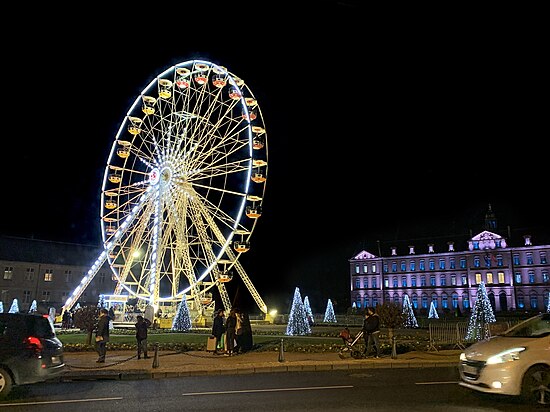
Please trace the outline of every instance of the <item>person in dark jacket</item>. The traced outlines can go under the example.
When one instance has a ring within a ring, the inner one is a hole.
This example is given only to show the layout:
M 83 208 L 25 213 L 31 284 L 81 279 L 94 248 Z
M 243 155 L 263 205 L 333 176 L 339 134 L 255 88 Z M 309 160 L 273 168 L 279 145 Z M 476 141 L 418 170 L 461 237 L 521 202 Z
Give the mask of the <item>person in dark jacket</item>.
M 213 320 L 212 334 L 216 339 L 216 348 L 214 352 L 216 354 L 223 353 L 223 344 L 222 337 L 225 332 L 224 319 L 224 311 L 221 309 L 219 309 L 216 314 Z
M 375 313 L 373 308 L 369 307 L 365 316 L 362 330 L 364 334 L 365 348 L 364 355 L 368 357 L 371 351 L 372 345 L 374 345 L 376 350 L 376 358 L 380 358 L 380 347 L 379 340 L 380 326 L 380 322 L 379 315 Z
M 109 340 L 109 323 L 111 319 L 108 314 L 108 310 L 104 308 L 100 308 L 99 317 L 96 329 L 95 339 L 96 341 L 96 350 L 99 356 L 96 363 L 104 363 L 106 355 L 107 349 L 106 345 Z
M 144 360 L 148 358 L 147 345 L 148 329 L 151 325 L 151 321 L 145 318 L 141 315 L 137 315 L 137 321 L 135 324 L 136 335 L 137 345 L 137 359 L 141 359 L 141 353 L 143 352 L 144 356 Z
M 225 328 L 226 332 L 225 336 L 226 352 L 224 355 L 228 356 L 232 356 L 235 344 L 236 332 L 237 320 L 236 313 L 235 309 L 231 309 L 229 314 L 225 322 Z

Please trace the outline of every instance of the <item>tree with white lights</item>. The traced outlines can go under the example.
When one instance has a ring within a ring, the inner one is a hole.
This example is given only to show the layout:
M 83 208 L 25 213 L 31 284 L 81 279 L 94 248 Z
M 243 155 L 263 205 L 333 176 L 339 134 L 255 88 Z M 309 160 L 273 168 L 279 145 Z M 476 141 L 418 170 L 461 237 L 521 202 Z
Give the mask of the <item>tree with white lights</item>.
M 4 302 L 0 301 L 0 313 L 3 313 L 4 311 L 3 303 Z
M 405 328 L 418 328 L 418 323 L 413 311 L 413 309 L 409 299 L 408 295 L 404 295 L 403 310 L 403 323 Z
M 548 294 L 548 301 L 546 310 L 549 314 L 550 312 L 550 291 Z
M 14 298 L 12 302 L 11 306 L 8 313 L 18 313 L 19 311 L 19 307 L 17 298 Z
M 497 322 L 496 321 L 485 286 L 484 281 L 479 283 L 476 299 L 469 322 L 465 339 L 468 341 L 476 341 L 489 338 L 490 334 L 489 329 L 489 323 Z
M 29 313 L 33 313 L 37 311 L 37 301 L 35 300 L 33 300 L 29 309 Z
M 300 292 L 297 286 L 295 289 L 292 305 L 286 330 L 286 335 L 294 336 L 297 335 L 306 335 L 311 333 L 311 328 L 308 321 L 305 307 L 301 298 Z
M 439 318 L 435 305 L 434 301 L 431 301 L 429 313 L 428 318 L 433 319 L 439 319 Z
M 100 294 L 99 297 L 97 307 L 100 308 L 105 308 L 105 296 L 102 294 Z
M 310 304 L 308 296 L 307 295 L 304 299 L 304 305 L 310 326 L 311 325 L 314 323 L 314 318 Z
M 330 299 L 328 299 L 323 322 L 334 323 L 338 322 L 337 321 L 334 311 L 333 305 Z
M 189 331 L 192 327 L 189 310 L 186 298 L 184 294 L 183 298 L 178 307 L 178 309 L 173 321 L 172 326 L 172 330 L 177 331 Z

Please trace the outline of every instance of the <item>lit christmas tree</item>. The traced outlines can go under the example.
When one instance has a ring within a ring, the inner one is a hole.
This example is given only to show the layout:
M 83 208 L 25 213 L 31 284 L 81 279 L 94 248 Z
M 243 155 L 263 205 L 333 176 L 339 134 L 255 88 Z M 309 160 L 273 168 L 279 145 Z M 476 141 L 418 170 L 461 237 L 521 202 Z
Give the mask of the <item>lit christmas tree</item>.
M 308 296 L 307 295 L 304 299 L 304 306 L 308 320 L 311 326 L 314 322 L 314 317 L 310 305 Z
M 33 300 L 29 309 L 29 313 L 33 313 L 37 311 L 37 301 L 35 300 Z
M 192 328 L 189 310 L 186 297 L 184 296 L 178 307 L 178 309 L 173 321 L 172 326 L 172 330 L 177 331 L 187 331 Z
M 476 341 L 489 338 L 489 329 L 488 324 L 496 321 L 487 293 L 484 282 L 480 282 L 477 293 L 476 301 L 473 307 L 465 339 L 469 341 L 473 340 Z
M 439 318 L 434 302 L 432 301 L 430 305 L 430 308 L 428 318 L 433 319 L 439 319 Z
M 409 299 L 408 295 L 404 295 L 403 309 L 402 314 L 403 312 L 403 323 L 405 328 L 416 328 L 418 327 L 418 323 L 413 311 L 413 309 Z
M 104 308 L 105 306 L 105 297 L 102 293 L 101 295 L 100 293 L 97 306 L 99 308 Z
M 4 302 L 0 301 L 0 313 L 3 313 L 4 311 L 3 303 Z
M 550 291 L 548 294 L 548 299 L 547 308 L 546 310 L 549 314 L 550 312 Z
M 12 302 L 12 304 L 10 308 L 8 313 L 18 313 L 19 311 L 18 301 L 15 297 Z
M 324 318 L 324 322 L 332 323 L 336 323 L 337 321 L 334 311 L 332 303 L 330 299 L 328 299 L 327 306 L 325 312 Z
M 286 330 L 286 335 L 292 336 L 299 335 L 306 335 L 311 333 L 311 328 L 308 321 L 306 311 L 303 303 L 301 297 L 300 292 L 297 286 L 294 293 L 293 301 Z

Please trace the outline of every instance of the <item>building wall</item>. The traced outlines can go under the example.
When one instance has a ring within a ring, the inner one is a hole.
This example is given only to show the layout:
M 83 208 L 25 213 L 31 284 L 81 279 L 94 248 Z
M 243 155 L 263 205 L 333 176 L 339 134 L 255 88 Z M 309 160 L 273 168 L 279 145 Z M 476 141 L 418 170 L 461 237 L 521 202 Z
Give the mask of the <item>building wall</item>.
M 523 247 L 511 248 L 498 248 L 485 250 L 449 251 L 442 253 L 415 254 L 412 248 L 407 255 L 397 255 L 396 250 L 392 248 L 392 257 L 377 257 L 367 253 L 359 254 L 360 259 L 350 258 L 350 299 L 359 309 L 389 301 L 401 304 L 406 293 L 416 309 L 424 308 L 428 310 L 433 300 L 440 314 L 445 306 L 452 312 L 457 308 L 461 311 L 468 310 L 475 302 L 480 281 L 484 282 L 494 310 L 498 312 L 521 310 L 546 311 L 550 289 L 550 245 L 540 246 L 527 245 Z

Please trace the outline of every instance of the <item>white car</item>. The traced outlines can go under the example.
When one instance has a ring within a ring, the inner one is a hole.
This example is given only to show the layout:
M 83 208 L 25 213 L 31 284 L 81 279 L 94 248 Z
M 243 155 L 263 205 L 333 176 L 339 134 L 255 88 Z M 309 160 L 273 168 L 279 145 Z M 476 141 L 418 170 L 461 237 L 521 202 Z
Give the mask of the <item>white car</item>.
M 460 385 L 473 390 L 486 393 L 519 396 L 531 403 L 550 404 L 550 313 L 540 314 L 522 322 L 503 333 L 486 340 L 477 342 L 468 347 L 460 356 L 459 370 L 460 376 Z

